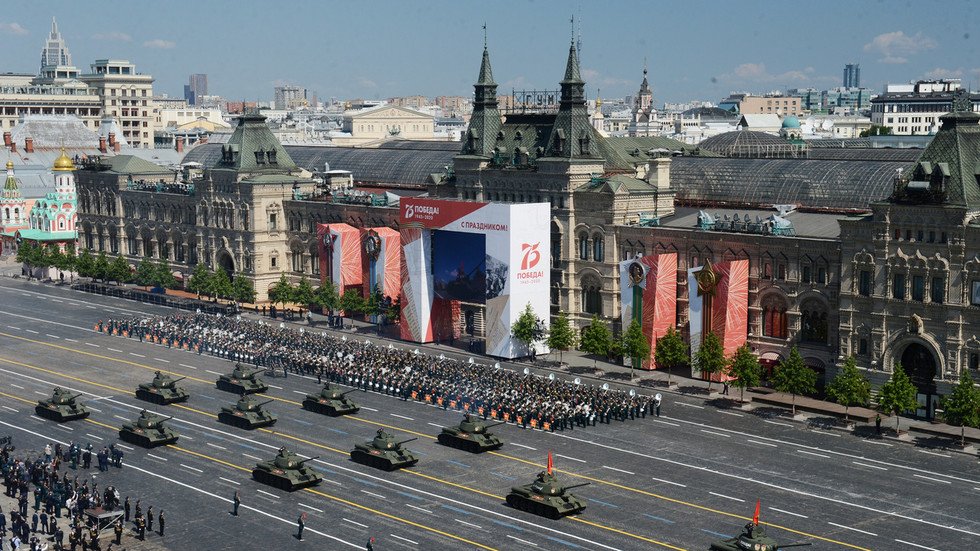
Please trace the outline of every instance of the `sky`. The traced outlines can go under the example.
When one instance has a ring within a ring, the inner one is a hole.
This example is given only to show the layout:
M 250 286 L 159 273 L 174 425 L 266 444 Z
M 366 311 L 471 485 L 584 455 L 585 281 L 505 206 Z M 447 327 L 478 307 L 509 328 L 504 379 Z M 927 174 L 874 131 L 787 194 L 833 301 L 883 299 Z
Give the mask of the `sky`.
M 180 97 L 189 73 L 207 73 L 211 93 L 230 99 L 271 100 L 276 84 L 295 84 L 317 92 L 320 97 L 380 99 L 410 95 L 472 95 L 482 52 L 484 22 L 495 80 L 502 95 L 513 88 L 556 89 L 564 71 L 572 31 L 571 16 L 582 42 L 581 65 L 589 97 L 615 98 L 636 93 L 646 62 L 655 103 L 706 100 L 717 103 L 732 91 L 764 92 L 795 87 L 840 87 L 844 63 L 860 63 L 862 85 L 879 91 L 886 84 L 925 78 L 957 77 L 974 90 L 980 89 L 980 4 L 977 0 L 839 1 L 796 2 L 759 0 L 724 1 L 510 0 L 317 1 L 297 0 L 112 1 L 108 0 L 4 0 L 0 6 L 0 72 L 37 73 L 42 45 L 55 15 L 75 63 L 84 73 L 96 58 L 130 59 L 140 71 L 155 76 L 154 91 Z

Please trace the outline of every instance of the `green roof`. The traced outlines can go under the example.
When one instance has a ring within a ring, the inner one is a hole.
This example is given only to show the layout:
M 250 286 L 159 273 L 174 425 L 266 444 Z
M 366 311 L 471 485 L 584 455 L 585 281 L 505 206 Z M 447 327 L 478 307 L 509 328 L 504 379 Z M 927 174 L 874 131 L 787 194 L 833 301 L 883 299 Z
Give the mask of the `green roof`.
M 246 113 L 240 117 L 238 125 L 222 149 L 222 157 L 215 169 L 227 168 L 242 172 L 271 172 L 286 173 L 297 170 L 297 166 L 266 124 L 266 117 L 256 113 Z
M 36 229 L 21 229 L 13 233 L 19 234 L 22 239 L 32 241 L 69 241 L 77 239 L 77 231 L 71 231 L 49 232 Z
M 101 158 L 101 164 L 110 166 L 109 170 L 121 174 L 130 174 L 134 175 L 149 174 L 170 174 L 169 170 L 144 159 L 131 155 L 118 155 L 114 156 L 106 156 Z
M 913 180 L 932 180 L 934 170 L 947 178 L 943 186 L 946 195 L 945 204 L 965 206 L 973 210 L 980 209 L 980 123 L 980 113 L 969 111 L 954 111 L 940 118 L 942 124 L 940 129 L 921 155 L 912 175 Z

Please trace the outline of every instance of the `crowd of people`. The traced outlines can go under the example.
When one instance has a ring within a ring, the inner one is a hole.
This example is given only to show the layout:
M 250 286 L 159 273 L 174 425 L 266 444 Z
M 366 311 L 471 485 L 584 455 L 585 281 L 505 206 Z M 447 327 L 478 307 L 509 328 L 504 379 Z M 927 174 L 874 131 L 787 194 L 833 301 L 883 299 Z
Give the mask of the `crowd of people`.
M 493 365 L 398 349 L 313 331 L 299 330 L 240 317 L 187 313 L 180 313 L 162 317 L 141 317 L 97 322 L 97 330 L 167 345 L 257 366 L 304 374 L 368 390 L 434 403 L 446 408 L 452 408 L 546 430 L 561 430 L 644 417 L 658 405 L 651 396 L 520 373 Z
M 59 443 L 52 447 L 49 443 L 36 457 L 15 457 L 12 446 L 0 447 L 0 470 L 4 485 L 4 495 L 16 504 L 6 515 L 0 506 L 0 550 L 55 551 L 85 549 L 101 551 L 105 542 L 101 541 L 99 514 L 120 511 L 119 517 L 114 524 L 115 542 L 108 542 L 107 550 L 120 543 L 124 524 L 130 520 L 130 497 L 126 497 L 123 504 L 116 488 L 110 485 L 101 490 L 97 481 L 78 476 L 78 470 L 90 469 L 92 445 L 84 447 L 73 443 L 66 447 Z M 146 519 L 153 516 L 152 506 L 144 517 L 138 499 L 133 529 L 140 538 L 145 537 Z M 101 470 L 108 470 L 110 463 L 121 468 L 121 455 L 118 463 L 112 459 L 111 450 L 97 451 Z M 164 528 L 164 513 L 160 510 L 158 526 L 162 536 Z M 151 531 L 153 520 L 148 520 Z

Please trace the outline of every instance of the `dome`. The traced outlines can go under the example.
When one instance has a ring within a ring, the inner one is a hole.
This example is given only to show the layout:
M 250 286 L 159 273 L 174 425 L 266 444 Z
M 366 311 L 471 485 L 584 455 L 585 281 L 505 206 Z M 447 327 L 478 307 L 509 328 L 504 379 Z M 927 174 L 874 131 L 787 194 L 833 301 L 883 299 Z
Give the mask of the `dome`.
M 75 167 L 71 158 L 67 156 L 66 152 L 64 147 L 62 147 L 61 154 L 55 161 L 53 166 L 53 170 L 58 171 L 74 171 Z
M 794 116 L 786 116 L 782 122 L 782 129 L 799 129 L 801 125 L 798 118 Z
M 7 171 L 8 170 L 10 170 L 14 168 L 14 164 L 12 160 L 8 160 L 6 164 Z
M 784 139 L 767 133 L 747 130 L 739 130 L 720 134 L 704 140 L 698 145 L 702 149 L 707 150 L 726 157 L 753 158 L 771 158 L 804 157 L 806 152 L 800 147 Z

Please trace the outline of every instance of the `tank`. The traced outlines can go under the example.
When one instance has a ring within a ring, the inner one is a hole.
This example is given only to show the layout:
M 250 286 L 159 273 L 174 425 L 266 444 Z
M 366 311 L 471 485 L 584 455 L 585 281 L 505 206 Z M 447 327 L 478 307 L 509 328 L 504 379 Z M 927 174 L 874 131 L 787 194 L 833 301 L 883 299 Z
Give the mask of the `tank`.
M 304 409 L 318 413 L 336 417 L 344 415 L 353 414 L 359 411 L 359 406 L 345 396 L 358 389 L 355 389 L 344 392 L 336 386 L 326 383 L 318 394 L 308 394 L 303 402 Z
M 466 414 L 457 427 L 444 427 L 438 436 L 438 440 L 441 444 L 473 453 L 479 453 L 503 447 L 503 441 L 495 435 L 486 429 L 505 423 L 503 421 L 491 424 L 487 424 L 478 417 Z
M 316 485 L 322 481 L 322 475 L 310 467 L 306 466 L 305 463 L 317 458 L 300 459 L 298 455 L 282 447 L 273 460 L 258 462 L 252 472 L 253 478 L 257 481 L 284 490 L 291 491 Z
M 262 393 L 268 391 L 268 385 L 256 376 L 264 370 L 256 367 L 251 368 L 244 366 L 237 362 L 234 369 L 231 373 L 225 375 L 221 375 L 216 383 L 218 389 L 239 394 L 243 394 Z
M 374 439 L 363 444 L 356 444 L 355 449 L 350 452 L 351 459 L 358 463 L 387 471 L 391 471 L 414 465 L 418 462 L 418 457 L 401 445 L 418 439 L 414 438 L 396 442 L 394 436 L 384 431 L 384 429 L 379 429 Z
M 710 551 L 742 551 L 747 550 L 770 551 L 777 551 L 792 547 L 810 546 L 812 543 L 804 542 L 785 544 L 780 544 L 773 538 L 768 536 L 763 526 L 750 522 L 744 526 L 741 533 L 737 536 L 716 542 L 710 545 Z
M 262 402 L 255 401 L 249 394 L 243 394 L 234 406 L 223 406 L 218 415 L 218 420 L 223 423 L 245 429 L 252 429 L 269 426 L 273 424 L 277 421 L 277 417 L 261 407 L 270 403 L 274 400 L 269 400 Z
M 507 504 L 516 509 L 552 519 L 556 519 L 583 511 L 587 505 L 585 501 L 570 493 L 567 490 L 588 485 L 589 482 L 568 486 L 561 485 L 556 476 L 546 471 L 541 471 L 533 483 L 512 488 L 506 498 Z
M 90 415 L 90 411 L 83 405 L 75 401 L 81 394 L 74 394 L 67 390 L 59 387 L 55 387 L 51 399 L 39 400 L 35 410 L 38 416 L 59 422 L 69 421 L 79 419 L 84 419 Z
M 119 433 L 120 439 L 147 448 L 175 443 L 178 439 L 178 434 L 168 427 L 163 426 L 163 422 L 172 419 L 172 416 L 163 416 L 148 412 L 144 409 L 133 423 L 124 423 Z
M 157 404 L 164 405 L 180 402 L 188 401 L 189 396 L 188 392 L 183 388 L 176 386 L 176 383 L 187 377 L 179 377 L 175 379 L 164 373 L 158 370 L 150 383 L 143 383 L 139 385 L 136 391 L 136 398 Z

